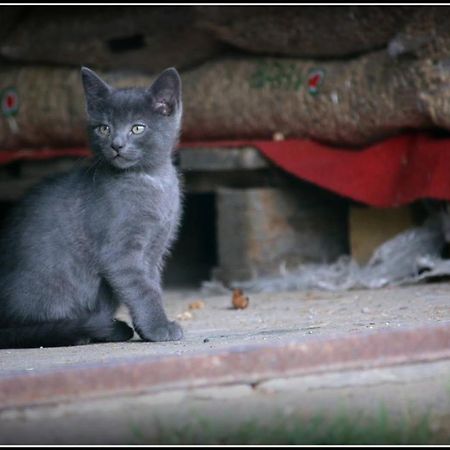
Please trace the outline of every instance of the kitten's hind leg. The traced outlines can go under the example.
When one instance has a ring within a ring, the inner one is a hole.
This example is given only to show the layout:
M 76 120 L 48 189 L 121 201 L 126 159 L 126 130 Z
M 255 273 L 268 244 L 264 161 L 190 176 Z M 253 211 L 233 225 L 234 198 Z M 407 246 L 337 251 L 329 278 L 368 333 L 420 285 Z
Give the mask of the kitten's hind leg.
M 114 319 L 114 327 L 112 336 L 112 342 L 121 342 L 130 340 L 133 336 L 134 335 L 134 331 L 126 322 L 116 319 Z
M 91 342 L 124 342 L 130 340 L 134 334 L 134 330 L 124 322 L 113 318 L 112 323 L 112 327 L 107 335 L 103 336 L 99 336 L 95 338 L 93 338 Z
M 111 288 L 106 280 L 102 279 L 99 288 L 96 301 L 97 307 L 97 311 L 95 315 L 100 318 L 100 322 L 106 322 L 110 323 L 110 327 L 107 328 L 103 327 L 103 330 L 107 330 L 107 333 L 103 335 L 99 335 L 92 339 L 91 342 L 122 342 L 130 340 L 134 336 L 134 331 L 126 322 L 113 318 L 119 305 L 119 304 Z
M 57 347 L 88 344 L 94 342 L 119 342 L 129 340 L 133 335 L 133 331 L 126 323 L 119 321 L 115 321 L 111 315 L 102 313 L 96 313 L 77 318 L 78 319 L 28 324 L 12 324 L 8 327 L 0 328 L 0 349 L 17 348 Z

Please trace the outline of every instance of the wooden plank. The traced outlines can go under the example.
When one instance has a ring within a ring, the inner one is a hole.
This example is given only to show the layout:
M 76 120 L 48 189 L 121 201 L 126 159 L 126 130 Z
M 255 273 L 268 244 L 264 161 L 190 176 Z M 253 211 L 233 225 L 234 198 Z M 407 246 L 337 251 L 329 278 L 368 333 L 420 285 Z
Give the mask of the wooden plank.
M 237 148 L 194 148 L 184 147 L 179 150 L 180 169 L 188 171 L 207 171 L 244 170 L 254 170 L 267 168 L 271 165 L 260 153 L 257 149 L 249 147 Z
M 362 265 L 368 262 L 376 248 L 399 233 L 417 225 L 415 222 L 413 211 L 409 206 L 398 208 L 384 208 L 354 207 L 350 208 L 349 221 L 349 228 L 351 255 L 358 263 Z

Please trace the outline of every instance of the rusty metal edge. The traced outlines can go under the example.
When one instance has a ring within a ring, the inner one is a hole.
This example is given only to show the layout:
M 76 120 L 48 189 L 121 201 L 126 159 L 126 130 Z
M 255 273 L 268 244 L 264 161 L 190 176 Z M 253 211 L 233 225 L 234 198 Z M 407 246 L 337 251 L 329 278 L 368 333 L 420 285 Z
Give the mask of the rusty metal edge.
M 41 373 L 8 375 L 0 377 L 0 410 L 30 406 L 129 394 L 152 393 L 169 390 L 238 383 L 254 384 L 276 377 L 290 377 L 317 373 L 381 367 L 409 363 L 450 359 L 450 323 L 442 325 L 391 331 L 381 331 L 364 334 L 323 339 L 319 338 L 291 342 L 283 345 L 269 345 L 236 347 L 218 351 L 179 356 L 171 356 L 155 358 L 149 357 L 130 360 L 122 359 L 113 362 L 87 366 L 80 365 Z

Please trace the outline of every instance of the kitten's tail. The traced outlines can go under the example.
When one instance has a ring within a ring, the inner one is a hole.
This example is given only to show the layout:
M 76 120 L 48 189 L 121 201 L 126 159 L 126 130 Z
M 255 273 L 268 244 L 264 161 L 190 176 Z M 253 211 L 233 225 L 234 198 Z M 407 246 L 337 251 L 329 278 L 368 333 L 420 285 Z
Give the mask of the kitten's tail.
M 64 320 L 30 325 L 26 325 L 8 328 L 0 328 L 0 349 L 13 348 L 28 348 L 51 347 L 78 345 L 91 342 L 103 342 L 113 340 L 116 332 L 115 323 L 110 317 L 107 318 L 94 315 L 83 319 L 69 320 Z

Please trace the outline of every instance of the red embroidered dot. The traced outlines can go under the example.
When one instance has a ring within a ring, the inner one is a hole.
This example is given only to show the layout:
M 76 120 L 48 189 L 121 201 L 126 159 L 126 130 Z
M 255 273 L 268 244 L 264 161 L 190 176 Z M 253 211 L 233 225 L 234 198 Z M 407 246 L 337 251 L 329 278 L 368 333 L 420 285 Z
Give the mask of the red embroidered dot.
M 9 108 L 13 108 L 15 104 L 15 97 L 11 95 L 8 95 L 6 99 L 6 106 Z
M 318 83 L 319 83 L 320 79 L 321 78 L 319 74 L 317 74 L 310 78 L 309 82 L 309 86 L 312 87 L 317 87 Z

